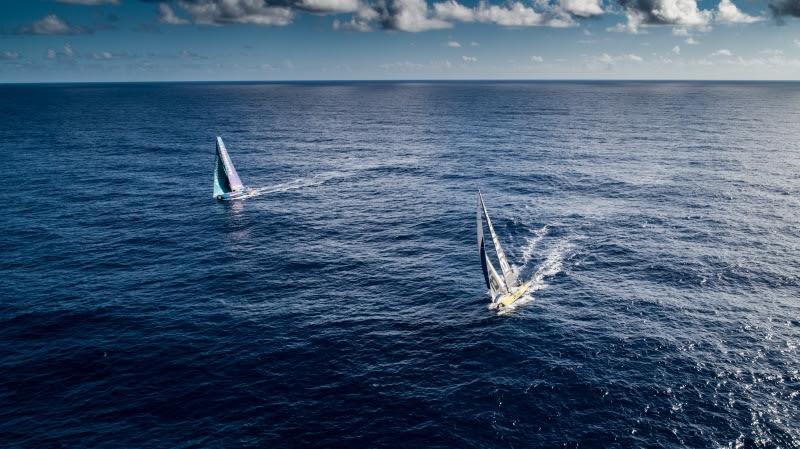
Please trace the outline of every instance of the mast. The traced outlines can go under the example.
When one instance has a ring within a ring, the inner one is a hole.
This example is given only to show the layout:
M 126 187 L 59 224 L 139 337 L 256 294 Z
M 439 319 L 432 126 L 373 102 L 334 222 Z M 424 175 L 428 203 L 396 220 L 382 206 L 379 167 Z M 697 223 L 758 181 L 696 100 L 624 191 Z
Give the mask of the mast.
M 509 289 L 506 283 L 497 272 L 491 262 L 486 252 L 483 230 L 482 213 L 482 199 L 480 196 L 476 213 L 477 229 L 477 236 L 479 252 L 481 260 L 482 270 L 487 287 L 489 288 L 493 297 L 499 292 L 508 293 Z
M 498 238 L 495 232 L 481 193 L 479 192 L 479 202 L 482 207 L 483 213 L 485 217 L 495 249 L 505 283 L 510 287 L 514 287 L 518 285 L 517 277 L 507 260 Z

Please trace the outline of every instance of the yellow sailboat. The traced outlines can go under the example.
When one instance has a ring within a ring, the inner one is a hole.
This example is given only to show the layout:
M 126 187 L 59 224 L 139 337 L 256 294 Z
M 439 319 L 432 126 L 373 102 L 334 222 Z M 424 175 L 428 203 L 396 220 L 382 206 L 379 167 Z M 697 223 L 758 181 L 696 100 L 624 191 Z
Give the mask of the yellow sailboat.
M 520 284 L 515 270 L 509 264 L 495 232 L 481 193 L 479 191 L 478 195 L 477 222 L 477 229 L 478 245 L 484 277 L 492 299 L 491 308 L 507 308 L 521 298 L 531 287 L 531 281 Z M 486 221 L 501 270 L 502 276 L 496 270 L 487 254 L 483 231 L 483 221 L 484 217 Z

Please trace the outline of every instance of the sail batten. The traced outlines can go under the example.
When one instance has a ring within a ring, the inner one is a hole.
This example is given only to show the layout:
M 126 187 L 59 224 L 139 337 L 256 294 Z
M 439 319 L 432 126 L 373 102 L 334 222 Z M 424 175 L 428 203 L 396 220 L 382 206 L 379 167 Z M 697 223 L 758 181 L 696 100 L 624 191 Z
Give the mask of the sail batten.
M 498 238 L 495 232 L 481 193 L 479 191 L 479 215 L 481 209 L 486 220 L 488 227 L 502 273 L 505 284 L 508 288 L 512 288 L 518 286 L 518 281 L 515 273 L 508 262 L 504 252 L 501 246 Z

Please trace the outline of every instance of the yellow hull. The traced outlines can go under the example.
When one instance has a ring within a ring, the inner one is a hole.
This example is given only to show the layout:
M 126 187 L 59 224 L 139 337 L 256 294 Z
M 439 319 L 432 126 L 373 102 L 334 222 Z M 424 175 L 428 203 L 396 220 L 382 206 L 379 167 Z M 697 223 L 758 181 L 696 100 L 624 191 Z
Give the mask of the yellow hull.
M 500 308 L 509 306 L 515 302 L 521 297 L 529 290 L 531 286 L 531 282 L 527 282 L 519 287 L 514 291 L 502 297 L 497 303 L 498 307 Z

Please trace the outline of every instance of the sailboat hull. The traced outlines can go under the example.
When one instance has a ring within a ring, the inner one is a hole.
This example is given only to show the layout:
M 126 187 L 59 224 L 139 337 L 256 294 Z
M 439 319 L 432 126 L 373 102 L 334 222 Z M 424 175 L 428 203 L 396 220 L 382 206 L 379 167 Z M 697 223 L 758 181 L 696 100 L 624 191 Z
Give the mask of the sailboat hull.
M 216 196 L 215 198 L 218 200 L 225 201 L 237 200 L 247 198 L 250 192 L 246 189 L 241 191 L 224 193 Z
M 528 282 L 521 285 L 515 290 L 501 297 L 496 303 L 496 308 L 503 308 L 511 306 L 514 303 L 530 290 L 532 283 Z

